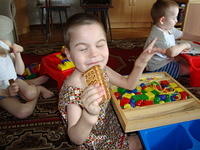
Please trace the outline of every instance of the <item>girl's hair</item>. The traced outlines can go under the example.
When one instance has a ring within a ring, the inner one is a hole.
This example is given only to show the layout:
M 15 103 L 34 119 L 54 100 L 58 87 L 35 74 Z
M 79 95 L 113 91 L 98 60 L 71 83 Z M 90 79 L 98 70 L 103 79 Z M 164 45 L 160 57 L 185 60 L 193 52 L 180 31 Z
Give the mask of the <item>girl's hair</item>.
M 94 16 L 89 14 L 83 13 L 78 13 L 73 15 L 67 20 L 65 31 L 64 34 L 64 38 L 65 46 L 69 49 L 70 49 L 70 45 L 69 47 L 71 37 L 70 34 L 71 34 L 71 30 L 73 30 L 73 28 L 79 26 L 84 25 L 99 24 L 102 28 L 105 33 L 106 36 L 106 34 L 103 24 Z M 91 33 L 90 33 L 88 34 L 93 34 Z
M 153 24 L 156 24 L 158 22 L 161 17 L 166 16 L 168 9 L 168 8 L 173 7 L 178 7 L 178 5 L 175 1 L 171 0 L 157 0 L 153 5 L 151 11 L 151 15 L 153 22 Z

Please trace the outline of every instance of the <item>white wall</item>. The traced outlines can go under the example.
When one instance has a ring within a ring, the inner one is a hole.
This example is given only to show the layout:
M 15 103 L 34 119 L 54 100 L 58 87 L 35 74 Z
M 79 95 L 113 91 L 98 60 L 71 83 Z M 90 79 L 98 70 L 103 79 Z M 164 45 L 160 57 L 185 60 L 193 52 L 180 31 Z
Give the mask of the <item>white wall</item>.
M 37 0 L 29 0 L 27 1 L 28 5 L 28 11 L 29 21 L 30 25 L 39 24 L 41 23 L 41 14 L 40 10 L 37 6 Z M 71 8 L 68 9 L 68 17 L 72 15 L 73 14 L 80 12 L 83 12 L 82 8 L 80 8 L 80 0 L 53 0 L 51 1 L 56 3 L 59 2 L 65 4 L 63 3 L 67 3 L 71 4 Z M 58 13 L 54 13 L 53 16 L 53 21 L 54 23 L 58 23 L 59 21 L 59 17 Z M 62 14 L 63 18 L 63 20 L 65 20 L 65 16 L 66 15 Z M 46 0 L 39 0 L 40 2 L 44 2 Z

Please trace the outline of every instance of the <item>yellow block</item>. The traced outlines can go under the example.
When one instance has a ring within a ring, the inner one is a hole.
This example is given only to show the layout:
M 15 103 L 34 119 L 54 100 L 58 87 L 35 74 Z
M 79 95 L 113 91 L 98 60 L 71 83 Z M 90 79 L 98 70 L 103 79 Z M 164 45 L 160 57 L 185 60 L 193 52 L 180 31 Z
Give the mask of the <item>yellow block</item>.
M 126 93 L 125 94 L 124 93 L 122 97 L 130 99 L 132 96 L 132 94 Z
M 149 98 L 149 100 L 153 100 L 155 97 L 155 96 L 152 92 L 148 92 L 144 94 L 147 95 Z

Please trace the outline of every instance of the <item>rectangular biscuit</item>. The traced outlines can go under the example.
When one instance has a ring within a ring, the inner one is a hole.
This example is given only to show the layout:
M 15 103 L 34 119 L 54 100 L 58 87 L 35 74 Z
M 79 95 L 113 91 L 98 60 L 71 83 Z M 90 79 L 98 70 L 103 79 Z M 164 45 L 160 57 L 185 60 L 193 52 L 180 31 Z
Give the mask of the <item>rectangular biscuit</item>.
M 104 95 L 102 103 L 106 101 L 110 100 L 111 96 L 109 88 L 108 83 L 105 79 L 103 72 L 99 65 L 97 65 L 90 68 L 90 69 L 86 71 L 83 75 L 85 78 L 86 84 L 89 85 L 87 86 L 92 85 L 96 83 L 99 83 L 104 89 L 106 94 Z

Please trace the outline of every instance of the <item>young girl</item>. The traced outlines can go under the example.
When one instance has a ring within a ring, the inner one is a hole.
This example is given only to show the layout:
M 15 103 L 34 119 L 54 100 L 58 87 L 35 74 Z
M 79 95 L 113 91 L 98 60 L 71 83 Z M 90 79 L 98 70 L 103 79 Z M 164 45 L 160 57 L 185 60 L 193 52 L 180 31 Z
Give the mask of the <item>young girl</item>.
M 46 82 L 48 77 L 42 76 L 32 80 L 25 81 L 17 78 L 17 74 L 21 75 L 22 74 L 24 73 L 24 63 L 22 59 L 20 54 L 23 50 L 24 49 L 20 46 L 16 44 L 12 44 L 8 41 L 0 41 L 0 46 L 1 50 L 5 50 L 5 54 L 1 54 L 0 57 L 0 107 L 1 107 L 16 117 L 21 119 L 26 117 L 32 114 L 33 111 L 37 102 L 38 97 L 41 93 L 44 98 L 48 98 L 54 95 L 53 94 L 53 93 L 44 87 L 39 85 L 41 84 L 45 82 Z M 27 101 L 26 103 L 22 103 L 21 104 L 20 99 Z M 12 79 L 12 82 L 8 82 L 11 81 Z M 32 84 L 34 83 L 35 85 Z
M 82 74 L 91 67 L 95 65 L 100 65 L 111 84 L 128 89 L 132 89 L 136 87 L 138 81 L 148 61 L 155 52 L 160 52 L 161 50 L 153 47 L 155 39 L 143 52 L 136 61 L 133 70 L 130 75 L 126 78 L 122 76 L 107 66 L 109 53 L 107 43 L 106 34 L 101 23 L 91 16 L 86 14 L 76 14 L 67 20 L 66 39 L 66 50 L 65 52 L 68 58 L 73 61 L 76 67 L 75 71 L 64 82 L 59 95 L 59 111 L 61 112 L 62 116 L 67 124 L 67 133 L 71 141 L 77 145 L 79 149 L 94 149 L 98 150 L 103 149 L 141 149 L 142 147 L 138 137 L 134 138 L 132 137 L 128 139 L 127 135 L 123 133 L 113 109 L 110 103 L 106 103 L 100 104 L 105 90 L 97 84 L 86 87 Z
M 149 36 L 146 42 L 145 47 L 156 37 L 158 39 L 155 44 L 155 46 L 166 50 L 166 55 L 164 54 L 158 54 L 154 55 L 150 61 L 148 63 L 146 69 L 147 71 L 160 72 L 165 72 L 169 73 L 172 77 L 176 78 L 180 75 L 188 75 L 189 73 L 189 67 L 187 63 L 182 59 L 177 60 L 176 56 L 177 56 L 183 51 L 192 47 L 191 46 L 188 42 L 184 42 L 180 44 L 176 44 L 176 39 L 182 39 L 194 41 L 198 41 L 200 40 L 200 36 L 191 35 L 190 33 L 186 33 L 179 30 L 174 27 L 176 24 L 179 11 L 179 7 L 177 3 L 175 1 L 169 0 L 157 0 L 154 4 L 151 10 L 151 14 L 154 24 L 152 28 Z

